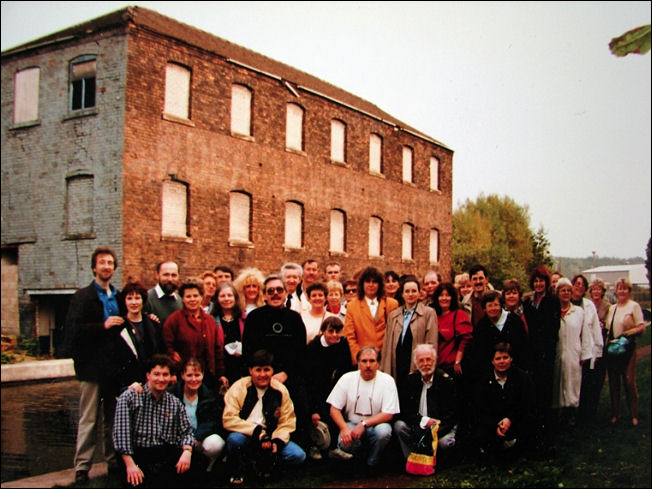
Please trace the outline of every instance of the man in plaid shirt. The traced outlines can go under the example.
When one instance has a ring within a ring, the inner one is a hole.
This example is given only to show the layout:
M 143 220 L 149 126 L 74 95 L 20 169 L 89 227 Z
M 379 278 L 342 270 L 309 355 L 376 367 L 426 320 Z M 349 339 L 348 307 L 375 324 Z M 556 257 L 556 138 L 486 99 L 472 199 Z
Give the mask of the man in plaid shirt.
M 118 398 L 114 423 L 113 438 L 115 449 L 121 456 L 126 468 L 126 480 L 130 485 L 145 487 L 179 487 L 180 476 L 190 468 L 194 440 L 191 425 L 183 405 L 175 396 L 166 391 L 171 379 L 171 359 L 166 355 L 155 354 L 149 360 L 147 366 L 147 382 L 141 392 L 127 390 Z

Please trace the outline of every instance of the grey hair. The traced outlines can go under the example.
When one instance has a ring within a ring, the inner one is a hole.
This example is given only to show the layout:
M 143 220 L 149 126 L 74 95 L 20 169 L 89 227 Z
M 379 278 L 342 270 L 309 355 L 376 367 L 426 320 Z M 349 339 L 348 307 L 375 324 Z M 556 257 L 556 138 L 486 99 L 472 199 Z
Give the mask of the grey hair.
M 286 271 L 291 270 L 297 270 L 300 278 L 302 278 L 303 272 L 303 268 L 298 263 L 292 262 L 287 262 L 281 266 L 281 275 L 284 280 Z
M 432 355 L 436 362 L 437 356 L 437 349 L 432 344 L 426 343 L 424 344 L 418 344 L 414 349 L 412 355 L 412 362 L 416 364 L 416 358 L 417 354 L 422 353 L 427 353 Z

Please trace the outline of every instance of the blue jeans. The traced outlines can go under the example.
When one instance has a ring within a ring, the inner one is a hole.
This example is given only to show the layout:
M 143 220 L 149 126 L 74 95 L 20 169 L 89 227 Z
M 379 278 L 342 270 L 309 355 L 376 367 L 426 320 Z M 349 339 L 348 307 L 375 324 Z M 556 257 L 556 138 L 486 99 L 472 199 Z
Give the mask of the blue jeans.
M 231 432 L 226 441 L 227 458 L 231 473 L 242 475 L 245 469 L 244 465 L 246 461 L 254 452 L 254 445 L 251 437 L 238 432 Z M 302 463 L 306 459 L 306 454 L 300 446 L 290 440 L 278 453 L 278 460 L 284 465 L 297 465 Z
M 351 446 L 344 446 L 341 441 L 341 436 L 338 436 L 338 447 L 348 453 L 356 454 L 363 446 L 368 447 L 368 452 L 367 465 L 371 467 L 376 466 L 380 463 L 380 458 L 384 450 L 391 438 L 392 432 L 392 426 L 388 423 L 382 423 L 372 426 L 366 427 L 364 432 L 360 438 L 352 442 Z M 350 429 L 354 429 L 358 423 L 346 422 Z

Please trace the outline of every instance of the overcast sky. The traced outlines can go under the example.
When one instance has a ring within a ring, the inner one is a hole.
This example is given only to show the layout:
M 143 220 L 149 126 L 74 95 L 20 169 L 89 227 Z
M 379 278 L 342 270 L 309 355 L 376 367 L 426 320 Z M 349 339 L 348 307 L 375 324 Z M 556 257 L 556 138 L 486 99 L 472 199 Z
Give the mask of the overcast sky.
M 630 29 L 650 22 L 650 2 L 340 2 L 142 2 L 137 3 L 321 78 L 368 101 L 454 150 L 453 209 L 468 199 L 475 200 L 480 193 L 506 195 L 529 207 L 532 229 L 545 228 L 554 256 L 644 256 L 651 229 L 651 53 L 617 58 L 609 52 L 608 41 Z M 110 1 L 94 2 L 2 2 L 2 51 L 12 47 L 135 3 Z

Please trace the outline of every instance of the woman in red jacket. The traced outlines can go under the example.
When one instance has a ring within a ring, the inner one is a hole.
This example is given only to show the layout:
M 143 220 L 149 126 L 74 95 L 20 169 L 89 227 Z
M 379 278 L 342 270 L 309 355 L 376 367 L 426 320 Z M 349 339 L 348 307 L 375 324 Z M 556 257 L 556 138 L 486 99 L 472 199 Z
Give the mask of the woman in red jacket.
M 228 381 L 224 374 L 224 359 L 223 355 L 224 343 L 224 337 L 222 329 L 218 327 L 213 317 L 205 312 L 202 307 L 203 291 L 203 284 L 200 279 L 189 279 L 182 284 L 179 291 L 183 303 L 183 307 L 169 316 L 163 325 L 163 336 L 167 349 L 168 354 L 174 362 L 177 369 L 191 357 L 197 357 L 204 367 L 207 385 L 217 393 L 220 386 L 228 387 Z

